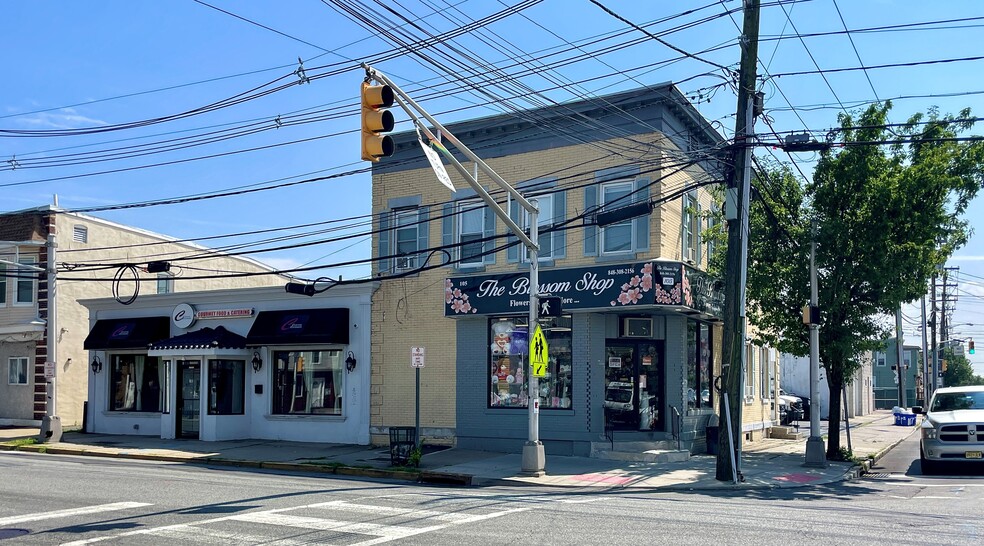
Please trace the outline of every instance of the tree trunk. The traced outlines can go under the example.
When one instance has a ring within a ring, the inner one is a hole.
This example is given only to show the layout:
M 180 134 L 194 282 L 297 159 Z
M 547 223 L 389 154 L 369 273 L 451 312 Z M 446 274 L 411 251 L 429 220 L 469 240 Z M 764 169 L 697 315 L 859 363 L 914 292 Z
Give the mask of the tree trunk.
M 838 374 L 830 374 L 828 370 L 827 376 L 829 392 L 828 437 L 826 456 L 827 460 L 841 460 L 840 426 L 841 405 L 841 393 L 844 387 L 843 377 Z M 819 404 L 816 404 L 816 410 L 819 411 Z

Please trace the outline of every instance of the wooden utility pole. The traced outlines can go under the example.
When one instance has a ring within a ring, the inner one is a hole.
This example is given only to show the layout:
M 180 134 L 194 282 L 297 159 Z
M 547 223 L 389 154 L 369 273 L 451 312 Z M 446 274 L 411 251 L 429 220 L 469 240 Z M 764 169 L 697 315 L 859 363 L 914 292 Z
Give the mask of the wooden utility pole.
M 723 342 L 722 399 L 727 403 L 719 409 L 723 415 L 719 422 L 727 429 L 720 435 L 716 469 L 716 479 L 724 481 L 739 479 L 742 441 L 742 410 L 744 391 L 745 291 L 748 239 L 748 223 L 751 165 L 751 136 L 753 132 L 753 101 L 755 97 L 760 0 L 744 0 L 743 27 L 740 43 L 742 51 L 738 87 L 738 102 L 733 150 L 733 164 L 727 177 L 726 216 L 728 223 L 728 243 L 725 278 L 726 288 Z

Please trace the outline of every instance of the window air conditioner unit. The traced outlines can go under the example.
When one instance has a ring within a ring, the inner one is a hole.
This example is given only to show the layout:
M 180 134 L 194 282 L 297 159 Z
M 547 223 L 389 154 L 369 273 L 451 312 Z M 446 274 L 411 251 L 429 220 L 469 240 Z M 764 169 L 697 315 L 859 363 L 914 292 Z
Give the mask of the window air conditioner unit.
M 651 338 L 653 334 L 653 318 L 629 317 L 623 318 L 623 337 L 638 337 Z
M 414 263 L 415 261 L 413 256 L 401 256 L 396 258 L 396 268 L 402 270 L 412 269 L 415 267 Z

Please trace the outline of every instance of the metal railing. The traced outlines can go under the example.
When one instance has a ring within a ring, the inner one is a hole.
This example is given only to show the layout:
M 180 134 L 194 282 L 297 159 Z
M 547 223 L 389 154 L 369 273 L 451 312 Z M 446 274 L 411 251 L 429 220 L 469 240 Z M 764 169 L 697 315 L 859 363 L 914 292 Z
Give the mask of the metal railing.
M 671 405 L 670 407 L 671 413 L 671 434 L 677 443 L 677 450 L 681 450 L 681 441 L 682 419 L 680 411 L 676 407 Z

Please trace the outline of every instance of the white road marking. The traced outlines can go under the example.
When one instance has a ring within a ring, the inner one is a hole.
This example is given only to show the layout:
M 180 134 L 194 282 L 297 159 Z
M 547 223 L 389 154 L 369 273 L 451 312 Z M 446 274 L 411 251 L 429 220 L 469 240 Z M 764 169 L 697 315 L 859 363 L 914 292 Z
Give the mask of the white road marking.
M 29 514 L 0 518 L 0 527 L 28 522 L 68 517 L 137 508 L 151 505 L 150 503 L 132 502 L 119 502 L 107 504 L 88 506 L 76 508 Z
M 391 507 L 356 503 L 345 501 L 331 501 L 311 506 L 314 508 L 329 508 L 372 513 L 377 514 L 402 515 L 412 516 L 418 518 L 424 518 L 455 523 L 464 523 L 474 521 L 478 515 L 473 515 L 457 513 L 451 513 L 422 509 L 416 509 L 412 507 Z
M 199 526 L 195 527 L 189 526 L 182 528 L 159 529 L 149 534 L 153 536 L 171 539 L 171 544 L 187 544 L 194 543 L 238 545 L 247 544 L 275 544 L 279 546 L 311 546 L 311 542 L 306 540 L 296 540 L 288 538 L 279 538 L 213 529 Z
M 472 515 L 462 515 L 448 523 L 423 527 L 387 525 L 287 515 L 286 512 L 332 506 L 337 503 L 348 504 L 343 501 L 332 501 L 218 517 L 182 524 L 169 525 L 143 529 L 63 543 L 63 546 L 79 546 L 131 536 L 144 535 L 160 535 L 170 533 L 184 534 L 196 530 L 201 530 L 200 526 L 227 521 L 240 521 L 281 526 L 300 527 L 307 529 L 327 530 L 370 535 L 374 537 L 365 541 L 349 543 L 349 546 L 379 544 L 424 533 L 436 531 L 461 523 L 486 520 L 510 514 L 532 510 L 534 506 L 526 506 L 489 513 Z M 418 515 L 435 511 L 380 507 L 373 505 L 368 507 L 375 511 L 400 511 L 408 515 Z M 216 534 L 215 539 L 224 540 L 221 534 Z

